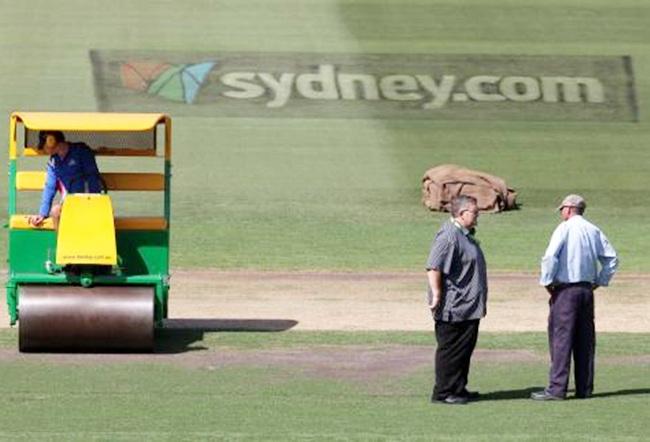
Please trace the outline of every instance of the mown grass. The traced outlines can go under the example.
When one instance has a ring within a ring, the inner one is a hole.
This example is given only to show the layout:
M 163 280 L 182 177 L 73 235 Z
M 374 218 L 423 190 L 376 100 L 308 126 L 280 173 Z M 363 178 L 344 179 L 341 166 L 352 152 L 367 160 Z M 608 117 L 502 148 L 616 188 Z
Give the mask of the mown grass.
M 648 114 L 650 6 L 638 1 L 571 0 L 546 2 L 501 0 L 425 1 L 304 0 L 190 2 L 190 6 L 171 2 L 118 2 L 120 14 L 107 14 L 101 2 L 59 1 L 55 39 L 50 31 L 50 17 L 40 13 L 48 4 L 42 0 L 4 3 L 0 24 L 4 68 L 0 73 L 0 107 L 6 117 L 13 110 L 93 110 L 97 109 L 88 54 L 89 49 L 286 52 L 573 55 L 631 55 L 641 119 L 638 123 L 543 122 L 341 119 L 174 118 L 174 149 L 172 265 L 186 267 L 367 270 L 421 268 L 433 233 L 446 215 L 428 213 L 420 203 L 420 178 L 428 167 L 442 163 L 455 163 L 500 175 L 519 192 L 520 211 L 481 218 L 479 234 L 491 268 L 506 270 L 534 270 L 558 218 L 552 210 L 565 193 L 581 192 L 589 201 L 588 217 L 603 227 L 622 257 L 622 270 L 648 271 L 644 251 L 650 247 L 650 225 L 639 221 L 648 218 L 648 206 L 642 202 L 650 181 L 646 165 L 650 162 Z M 154 202 L 116 203 L 125 210 L 147 211 Z M 0 185 L 0 206 L 6 205 L 6 188 Z M 0 118 L 0 133 L 7 133 L 7 118 Z M 26 205 L 26 210 L 36 210 L 36 200 Z M 5 255 L 6 243 L 0 241 L 0 254 Z
M 247 350 L 322 346 L 347 346 L 352 345 L 375 346 L 398 345 L 432 345 L 434 341 L 433 332 L 391 331 L 358 331 L 354 332 L 334 331 L 245 332 L 227 331 L 205 331 L 194 329 L 163 329 L 157 331 L 157 352 L 182 351 L 191 349 L 220 348 Z M 546 333 L 538 332 L 480 332 L 478 348 L 493 350 L 527 349 L 541 354 L 547 352 L 548 344 Z M 650 335 L 641 333 L 608 333 L 598 333 L 597 340 L 597 351 L 600 356 L 639 355 L 650 354 Z M 7 349 L 17 348 L 17 328 L 0 330 L 0 348 Z
M 104 1 L 57 1 L 55 19 L 46 0 L 1 1 L 0 43 L 4 69 L 0 69 L 0 134 L 7 133 L 9 112 L 16 110 L 92 111 L 97 109 L 88 54 L 89 49 L 365 53 L 631 55 L 641 120 L 637 123 L 338 120 L 174 118 L 172 265 L 186 267 L 368 270 L 421 268 L 432 234 L 446 215 L 430 214 L 419 204 L 419 179 L 429 166 L 449 161 L 500 175 L 519 191 L 520 211 L 481 218 L 479 234 L 490 266 L 496 269 L 534 270 L 557 219 L 551 210 L 565 193 L 582 192 L 589 202 L 588 216 L 602 226 L 622 256 L 622 270 L 648 271 L 645 252 L 650 244 L 649 208 L 643 202 L 649 179 L 648 121 L 650 6 L 635 0 L 523 0 L 457 1 L 263 0 L 202 2 L 116 1 L 107 9 Z M 476 362 L 471 373 L 472 386 L 486 394 L 486 400 L 459 409 L 428 404 L 432 369 L 402 377 L 361 383 L 312 377 L 294 367 L 281 369 L 251 366 L 219 369 L 152 363 L 100 364 L 61 364 L 27 354 L 1 362 L 0 439 L 21 440 L 546 440 L 647 440 L 648 364 L 614 361 L 597 367 L 597 394 L 593 400 L 540 405 L 526 399 L 529 390 L 543 386 L 547 371 L 546 364 Z M 191 333 L 163 337 L 162 345 L 177 351 L 218 352 L 220 348 L 243 350 L 331 345 L 434 345 L 428 333 Z M 648 335 L 599 334 L 598 357 L 650 355 Z M 544 334 L 482 334 L 480 348 L 546 352 Z M 0 332 L 0 347 L 10 354 L 16 343 L 15 329 Z M 148 210 L 152 202 L 117 203 L 126 210 Z M 0 186 L 0 207 L 6 207 L 7 186 Z M 6 257 L 6 241 L 1 240 L 0 254 Z M 0 160 L 6 162 L 6 151 L 0 148 Z
M 641 356 L 650 354 L 647 335 L 600 334 L 595 396 L 588 401 L 568 400 L 562 403 L 542 404 L 527 400 L 530 391 L 543 387 L 547 374 L 546 363 L 478 360 L 472 365 L 471 386 L 483 392 L 482 400 L 464 407 L 450 407 L 429 403 L 433 367 L 421 367 L 408 374 L 346 378 L 306 371 L 298 366 L 261 366 L 253 362 L 232 367 L 215 365 L 221 349 L 246 351 L 279 351 L 297 346 L 317 350 L 323 345 L 353 348 L 391 344 L 433 346 L 431 335 L 420 333 L 375 333 L 286 332 L 280 333 L 206 333 L 198 348 L 189 347 L 185 350 L 209 355 L 203 362 L 183 365 L 184 352 L 176 354 L 177 360 L 132 362 L 77 357 L 74 362 L 59 362 L 46 355 L 27 355 L 3 361 L 3 382 L 0 386 L 0 437 L 15 440 L 364 440 L 542 440 L 555 439 L 644 440 L 646 427 L 649 367 L 640 360 L 608 358 L 615 355 Z M 542 351 L 543 334 L 482 334 L 479 348 Z M 1 331 L 3 345 L 14 339 L 12 331 Z

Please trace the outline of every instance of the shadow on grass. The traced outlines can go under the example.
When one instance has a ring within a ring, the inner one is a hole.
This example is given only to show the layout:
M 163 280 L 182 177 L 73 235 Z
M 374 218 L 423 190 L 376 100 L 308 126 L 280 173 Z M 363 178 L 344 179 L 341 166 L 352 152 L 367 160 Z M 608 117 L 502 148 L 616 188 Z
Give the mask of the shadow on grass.
M 205 346 L 195 346 L 193 343 L 202 341 L 205 332 L 277 332 L 289 330 L 295 326 L 298 322 L 294 320 L 282 319 L 166 319 L 162 328 L 156 330 L 156 336 L 155 353 L 178 353 L 192 351 L 208 350 Z
M 536 391 L 540 391 L 544 389 L 544 387 L 530 387 L 526 389 L 498 391 L 481 394 L 479 401 L 513 400 L 520 399 L 530 399 L 530 394 Z M 645 395 L 650 394 L 650 388 L 642 388 L 638 389 L 629 389 L 606 392 L 592 394 L 591 398 L 602 398 L 614 396 L 641 395 Z M 574 396 L 568 396 L 567 399 L 574 399 Z
M 532 392 L 539 391 L 544 389 L 544 387 L 530 387 L 525 389 L 511 390 L 497 391 L 481 394 L 479 401 L 490 401 L 505 400 L 526 399 L 530 399 L 530 395 Z
M 650 394 L 650 388 L 641 388 L 639 389 L 628 389 L 613 391 L 608 392 L 596 393 L 591 396 L 593 398 L 601 398 L 613 396 L 641 395 L 645 395 Z

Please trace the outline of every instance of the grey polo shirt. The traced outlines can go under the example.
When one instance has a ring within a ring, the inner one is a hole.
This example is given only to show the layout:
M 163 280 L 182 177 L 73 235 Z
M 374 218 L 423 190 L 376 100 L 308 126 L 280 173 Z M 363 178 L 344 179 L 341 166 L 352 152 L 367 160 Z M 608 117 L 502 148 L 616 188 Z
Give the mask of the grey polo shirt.
M 488 290 L 486 265 L 484 256 L 477 241 L 470 235 L 468 231 L 452 219 L 442 225 L 433 242 L 426 264 L 426 270 L 437 270 L 441 272 L 443 288 L 439 306 L 435 313 L 434 319 L 446 322 L 457 322 L 483 318 L 486 314 L 486 306 Z M 431 288 L 428 287 L 429 302 L 432 298 Z

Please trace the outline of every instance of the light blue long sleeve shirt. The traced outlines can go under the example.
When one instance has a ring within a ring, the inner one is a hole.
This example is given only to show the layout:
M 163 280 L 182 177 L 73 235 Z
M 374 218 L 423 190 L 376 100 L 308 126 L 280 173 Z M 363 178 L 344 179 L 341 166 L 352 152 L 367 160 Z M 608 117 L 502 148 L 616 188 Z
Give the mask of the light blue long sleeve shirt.
M 589 282 L 602 286 L 607 286 L 618 266 L 618 260 L 616 252 L 602 231 L 597 227 L 579 215 L 575 215 L 561 223 L 553 233 L 546 251 L 541 262 L 541 270 L 540 285 L 545 286 L 564 283 Z

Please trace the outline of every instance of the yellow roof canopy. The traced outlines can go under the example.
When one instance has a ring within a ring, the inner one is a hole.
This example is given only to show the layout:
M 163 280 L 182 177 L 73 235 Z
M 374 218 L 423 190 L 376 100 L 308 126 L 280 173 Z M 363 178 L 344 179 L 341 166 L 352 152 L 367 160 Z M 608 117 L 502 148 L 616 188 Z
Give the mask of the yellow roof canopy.
M 82 112 L 13 112 L 12 117 L 23 123 L 27 129 L 34 130 L 111 131 L 145 131 L 153 129 L 158 123 L 167 123 L 168 115 L 160 113 L 120 113 Z

